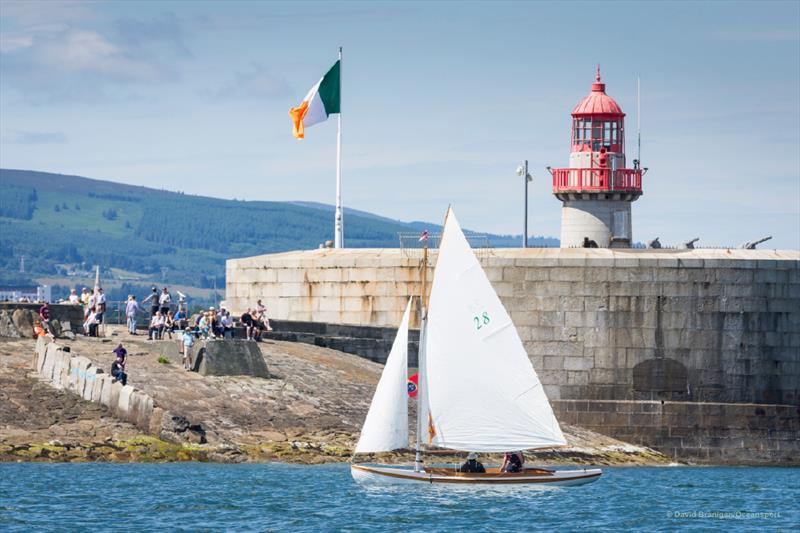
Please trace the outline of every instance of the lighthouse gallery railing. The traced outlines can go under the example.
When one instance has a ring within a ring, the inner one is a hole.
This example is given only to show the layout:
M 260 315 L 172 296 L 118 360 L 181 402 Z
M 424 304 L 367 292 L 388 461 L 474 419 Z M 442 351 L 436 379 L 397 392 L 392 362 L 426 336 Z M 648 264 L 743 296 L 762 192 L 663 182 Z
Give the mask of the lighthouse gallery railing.
M 570 191 L 610 191 L 641 192 L 642 169 L 622 169 L 580 168 L 552 169 L 553 192 Z

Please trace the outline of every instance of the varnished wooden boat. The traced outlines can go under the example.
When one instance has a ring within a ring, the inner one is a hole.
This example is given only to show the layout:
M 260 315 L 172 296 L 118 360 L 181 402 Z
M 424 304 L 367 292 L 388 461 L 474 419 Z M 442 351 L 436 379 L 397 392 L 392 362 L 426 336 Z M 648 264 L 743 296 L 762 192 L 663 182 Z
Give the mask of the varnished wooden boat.
M 485 473 L 459 473 L 456 468 L 430 467 L 418 472 L 410 468 L 381 466 L 374 466 L 362 464 L 351 464 L 351 471 L 352 477 L 359 482 L 376 483 L 442 483 L 470 485 L 475 484 L 496 485 L 519 484 L 531 484 L 561 486 L 573 486 L 586 484 L 598 480 L 602 474 L 602 469 L 562 470 L 552 470 L 540 468 L 527 468 L 517 473 L 511 473 L 501 472 L 499 468 L 487 468 Z

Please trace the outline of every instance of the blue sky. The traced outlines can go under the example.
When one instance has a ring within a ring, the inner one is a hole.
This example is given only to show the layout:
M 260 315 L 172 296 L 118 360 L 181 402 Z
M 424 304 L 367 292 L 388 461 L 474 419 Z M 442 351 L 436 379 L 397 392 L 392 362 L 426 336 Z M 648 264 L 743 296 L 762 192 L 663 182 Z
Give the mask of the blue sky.
M 763 235 L 775 236 L 769 247 L 800 249 L 800 2 L 711 2 L 707 3 L 377 2 L 7 2 L 0 3 L 0 166 L 57 172 L 220 197 L 259 200 L 304 200 L 334 203 L 336 121 L 310 127 L 303 142 L 293 139 L 287 113 L 336 59 L 337 46 L 344 46 L 343 79 L 344 205 L 403 220 L 440 221 L 448 204 L 453 204 L 464 226 L 491 232 L 520 233 L 522 222 L 522 182 L 513 172 L 521 160 L 528 158 L 534 177 L 530 195 L 530 233 L 559 236 L 560 204 L 553 196 L 546 166 L 567 167 L 570 110 L 589 90 L 598 61 L 609 93 L 627 111 L 628 162 L 635 157 L 635 79 L 642 77 L 642 160 L 650 170 L 644 181 L 645 195 L 633 205 L 634 239 L 675 243 L 697 236 L 707 245 L 736 245 Z

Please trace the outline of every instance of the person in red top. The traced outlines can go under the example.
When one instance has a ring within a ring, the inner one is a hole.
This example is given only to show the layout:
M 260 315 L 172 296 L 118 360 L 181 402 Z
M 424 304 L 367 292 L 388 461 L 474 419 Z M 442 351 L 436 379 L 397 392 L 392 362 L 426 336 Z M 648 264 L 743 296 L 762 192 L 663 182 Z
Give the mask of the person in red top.
M 44 330 L 52 334 L 52 331 L 49 322 L 49 305 L 46 301 L 40 308 L 38 312 L 41 322 L 41 324 Z

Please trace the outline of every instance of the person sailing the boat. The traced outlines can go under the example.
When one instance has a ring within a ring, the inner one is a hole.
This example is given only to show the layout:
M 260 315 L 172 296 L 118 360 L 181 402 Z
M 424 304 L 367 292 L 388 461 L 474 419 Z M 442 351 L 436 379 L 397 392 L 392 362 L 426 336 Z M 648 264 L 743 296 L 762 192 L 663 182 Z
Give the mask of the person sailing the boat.
M 467 457 L 467 461 L 459 468 L 459 472 L 464 473 L 485 473 L 485 468 L 481 462 L 477 461 L 477 454 L 473 452 L 470 452 Z
M 506 452 L 505 455 L 503 464 L 501 467 L 501 472 L 506 472 L 513 473 L 522 471 L 522 469 L 524 462 L 524 457 L 521 451 L 516 451 L 514 452 Z

